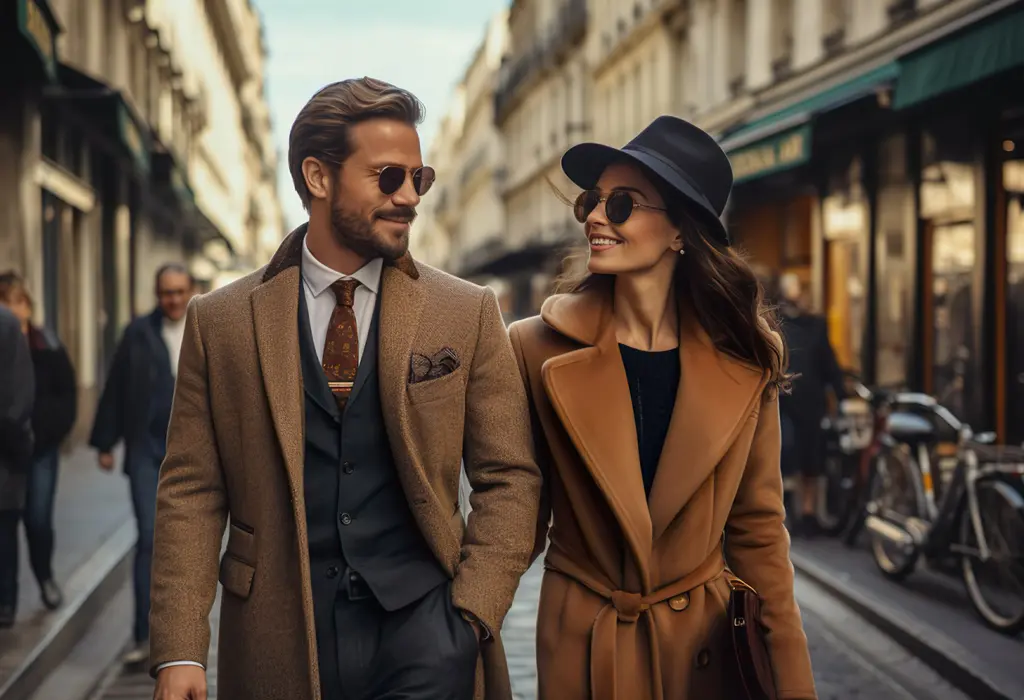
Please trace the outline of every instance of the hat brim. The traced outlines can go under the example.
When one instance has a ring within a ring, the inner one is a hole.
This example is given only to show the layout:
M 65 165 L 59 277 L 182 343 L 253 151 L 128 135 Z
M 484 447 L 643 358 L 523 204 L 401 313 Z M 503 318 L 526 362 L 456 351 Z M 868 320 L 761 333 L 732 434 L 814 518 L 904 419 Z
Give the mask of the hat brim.
M 707 198 L 663 161 L 653 155 L 629 148 L 619 149 L 599 143 L 588 142 L 575 145 L 566 151 L 561 160 L 562 170 L 572 182 L 582 189 L 591 189 L 595 187 L 605 169 L 613 163 L 632 162 L 640 165 L 655 175 L 691 205 L 687 207 L 688 212 L 710 227 L 710 233 L 726 246 L 730 245 L 727 230 Z

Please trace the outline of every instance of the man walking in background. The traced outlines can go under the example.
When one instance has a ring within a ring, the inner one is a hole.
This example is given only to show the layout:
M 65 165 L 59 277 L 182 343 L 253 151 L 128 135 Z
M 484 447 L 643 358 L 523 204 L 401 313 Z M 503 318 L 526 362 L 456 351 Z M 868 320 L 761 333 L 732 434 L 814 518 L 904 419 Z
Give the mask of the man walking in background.
M 509 677 L 499 631 L 533 547 L 541 480 L 533 455 L 529 411 L 515 358 L 493 292 L 417 262 L 408 254 L 410 224 L 435 175 L 423 162 L 417 133 L 423 105 L 409 92 L 366 77 L 328 85 L 304 106 L 290 131 L 289 164 L 295 188 L 309 213 L 309 222 L 290 234 L 266 268 L 198 299 L 189 308 L 166 459 L 161 470 L 153 580 L 152 658 L 157 700 L 205 699 L 210 612 L 219 578 L 222 587 L 217 694 L 223 700 L 376 700 L 386 698 L 423 700 L 511 699 Z M 467 526 L 457 500 L 462 459 L 474 493 Z M 229 531 L 226 553 L 218 566 L 225 523 Z
M 98 407 L 90 443 L 99 453 L 99 465 L 108 472 L 114 468 L 113 448 L 120 440 L 124 442 L 124 470 L 129 480 L 133 508 L 138 528 L 138 538 L 133 571 L 133 589 L 135 598 L 134 645 L 125 658 L 125 664 L 139 664 L 148 658 L 150 580 L 157 485 L 160 465 L 164 457 L 179 354 L 185 327 L 185 311 L 194 291 L 194 281 L 187 268 L 177 263 L 167 263 L 158 270 L 154 281 L 158 304 L 150 314 L 138 318 L 128 325 L 116 350 Z

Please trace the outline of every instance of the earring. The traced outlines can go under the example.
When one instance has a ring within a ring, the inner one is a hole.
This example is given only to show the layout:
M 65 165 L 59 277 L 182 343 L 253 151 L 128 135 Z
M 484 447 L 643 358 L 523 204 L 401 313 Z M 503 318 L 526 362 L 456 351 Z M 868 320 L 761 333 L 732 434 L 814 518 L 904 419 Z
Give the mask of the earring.
M 682 248 L 678 251 L 680 255 L 685 255 L 685 250 L 686 249 Z

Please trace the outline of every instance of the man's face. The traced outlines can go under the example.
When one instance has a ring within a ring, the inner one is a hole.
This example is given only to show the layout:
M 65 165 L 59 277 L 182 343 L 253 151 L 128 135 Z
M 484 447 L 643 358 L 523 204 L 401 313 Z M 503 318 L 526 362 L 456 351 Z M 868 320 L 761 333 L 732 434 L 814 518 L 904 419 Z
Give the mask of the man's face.
M 421 199 L 413 184 L 411 172 L 423 166 L 418 135 L 414 127 L 397 120 L 387 119 L 373 119 L 353 125 L 349 133 L 353 151 L 336 176 L 337 183 L 330 188 L 328 199 L 333 234 L 339 243 L 365 259 L 381 257 L 389 261 L 402 257 L 408 251 L 410 226 L 416 215 L 415 208 Z M 387 166 L 396 166 L 406 171 L 408 175 L 401 187 L 391 195 L 384 194 L 378 185 L 379 170 Z
M 188 275 L 177 271 L 166 271 L 157 279 L 157 294 L 159 306 L 166 317 L 174 322 L 184 318 L 188 303 L 193 295 L 193 288 Z

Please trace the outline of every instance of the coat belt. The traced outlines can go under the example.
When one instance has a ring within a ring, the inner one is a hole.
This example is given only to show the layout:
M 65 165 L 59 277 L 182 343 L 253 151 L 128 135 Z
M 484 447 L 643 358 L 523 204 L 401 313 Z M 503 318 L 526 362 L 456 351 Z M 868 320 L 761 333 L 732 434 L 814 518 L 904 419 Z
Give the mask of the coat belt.
M 656 620 L 652 612 L 652 606 L 661 604 L 701 586 L 719 577 L 726 568 L 721 549 L 716 549 L 691 573 L 646 595 L 628 591 L 611 589 L 574 561 L 559 548 L 552 546 L 545 561 L 545 568 L 566 576 L 608 601 L 595 618 L 591 631 L 590 648 L 590 679 L 592 700 L 617 700 L 617 623 L 638 624 L 642 619 L 647 626 L 654 700 L 664 700 L 658 638 L 656 632 Z

